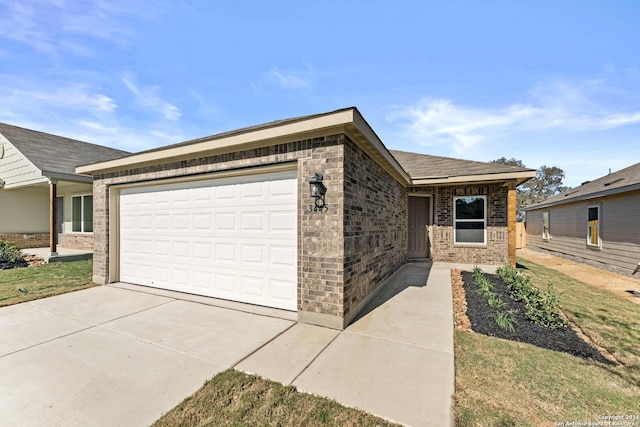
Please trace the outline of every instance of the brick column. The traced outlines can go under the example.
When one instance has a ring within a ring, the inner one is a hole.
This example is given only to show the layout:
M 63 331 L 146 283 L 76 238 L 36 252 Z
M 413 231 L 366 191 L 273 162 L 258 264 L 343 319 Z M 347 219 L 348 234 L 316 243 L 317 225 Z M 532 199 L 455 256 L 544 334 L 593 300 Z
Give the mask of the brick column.
M 516 183 L 511 181 L 508 185 L 508 202 L 507 211 L 508 233 L 508 256 L 509 262 L 512 267 L 516 267 Z

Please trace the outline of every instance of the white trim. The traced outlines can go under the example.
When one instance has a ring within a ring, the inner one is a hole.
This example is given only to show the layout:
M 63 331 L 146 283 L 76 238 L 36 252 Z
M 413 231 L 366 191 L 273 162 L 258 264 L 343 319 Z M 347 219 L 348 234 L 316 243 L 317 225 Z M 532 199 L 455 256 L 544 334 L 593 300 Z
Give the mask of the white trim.
M 535 171 L 525 171 L 521 172 L 508 172 L 492 174 L 465 175 L 459 176 L 416 177 L 412 179 L 412 185 L 424 185 L 449 184 L 454 184 L 471 182 L 475 183 L 482 182 L 501 182 L 507 180 L 514 179 L 518 180 L 518 184 L 526 181 L 531 178 L 535 177 Z
M 80 193 L 76 194 L 71 194 L 71 232 L 68 234 L 76 234 L 87 235 L 93 233 L 93 218 L 92 221 L 92 231 L 85 231 L 85 221 L 84 202 L 84 198 L 89 196 L 93 197 L 93 193 Z M 80 223 L 80 231 L 74 230 L 74 198 L 80 197 L 81 203 L 80 205 L 81 209 L 80 216 L 81 214 Z M 93 205 L 93 198 L 92 200 L 92 207 Z
M 467 246 L 487 246 L 487 195 L 476 195 L 474 196 L 453 196 L 453 231 L 454 245 Z M 484 209 L 482 223 L 483 221 L 483 242 L 458 242 L 456 236 L 456 223 L 463 222 L 479 222 L 482 220 L 476 219 L 456 219 L 456 201 L 459 199 L 466 199 L 468 198 L 482 198 L 484 201 Z

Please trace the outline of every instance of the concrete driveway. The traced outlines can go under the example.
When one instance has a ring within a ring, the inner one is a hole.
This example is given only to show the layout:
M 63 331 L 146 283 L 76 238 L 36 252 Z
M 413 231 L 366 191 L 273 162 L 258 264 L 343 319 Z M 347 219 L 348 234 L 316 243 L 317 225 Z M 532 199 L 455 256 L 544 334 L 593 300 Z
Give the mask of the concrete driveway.
M 452 265 L 408 264 L 396 272 L 359 318 L 343 331 L 296 323 L 294 313 L 127 285 L 103 286 L 0 309 L 0 424 L 14 426 L 141 426 L 150 424 L 194 392 L 208 379 L 229 367 L 295 386 L 300 390 L 334 399 L 348 406 L 359 408 L 390 420 L 413 426 L 450 426 L 454 375 L 453 326 L 450 275 Z
M 0 309 L 0 424 L 8 426 L 140 426 L 149 425 L 199 388 L 207 379 L 232 366 L 293 325 L 291 320 L 253 314 L 124 289 L 103 286 Z

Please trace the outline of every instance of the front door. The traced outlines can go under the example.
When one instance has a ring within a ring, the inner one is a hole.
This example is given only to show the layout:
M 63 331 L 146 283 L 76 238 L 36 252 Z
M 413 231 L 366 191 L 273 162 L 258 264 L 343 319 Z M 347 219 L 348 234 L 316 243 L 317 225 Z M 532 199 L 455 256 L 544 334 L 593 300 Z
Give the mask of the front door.
M 63 220 L 64 210 L 63 206 L 64 206 L 63 202 L 64 198 L 61 196 L 56 197 L 56 243 L 59 244 L 61 243 L 61 235 L 63 232 Z
M 429 257 L 428 231 L 428 226 L 430 222 L 430 197 L 409 197 L 409 238 L 408 258 L 425 258 Z

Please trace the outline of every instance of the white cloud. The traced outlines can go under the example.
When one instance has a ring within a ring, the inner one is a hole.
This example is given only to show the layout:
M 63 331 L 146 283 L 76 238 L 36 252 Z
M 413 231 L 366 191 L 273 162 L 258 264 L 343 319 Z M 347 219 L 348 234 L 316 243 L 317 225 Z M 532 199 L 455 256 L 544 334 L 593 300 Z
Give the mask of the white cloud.
M 423 98 L 415 104 L 393 108 L 387 119 L 400 124 L 404 131 L 404 136 L 423 146 L 450 145 L 458 154 L 485 141 L 502 134 L 519 131 L 533 132 L 551 129 L 557 129 L 577 132 L 609 129 L 629 125 L 640 124 L 640 105 L 633 105 L 625 107 L 627 111 L 623 111 L 620 103 L 616 104 L 616 108 L 611 107 L 605 98 L 610 91 L 605 82 L 597 80 L 591 80 L 572 85 L 563 81 L 555 81 L 537 86 L 532 92 L 532 97 L 528 103 L 508 105 L 502 108 L 482 108 L 455 104 L 451 99 Z
M 134 32 L 134 26 L 130 19 L 149 19 L 149 7 L 139 7 L 136 2 L 102 1 L 81 2 L 69 0 L 52 1 L 48 0 L 14 1 L 0 1 L 0 37 L 29 47 L 42 54 L 57 58 L 66 53 L 85 56 L 94 54 L 91 40 L 101 40 L 118 45 L 127 45 Z M 83 37 L 88 40 L 79 41 Z
M 11 84 L 0 86 L 0 92 L 3 103 L 15 113 L 26 112 L 50 111 L 53 109 L 63 111 L 81 111 L 93 113 L 113 113 L 117 108 L 117 104 L 112 98 L 103 93 L 97 88 L 88 85 L 75 83 L 59 84 L 53 91 L 45 87 L 41 88 L 31 81 L 32 86 L 28 88 L 17 86 Z
M 312 87 L 314 73 L 310 64 L 306 64 L 306 70 L 283 70 L 275 66 L 267 73 L 269 77 L 277 82 L 282 87 L 286 89 L 307 89 Z
M 137 104 L 145 109 L 159 113 L 164 119 L 174 121 L 179 120 L 182 115 L 179 108 L 160 98 L 157 94 L 159 91 L 159 87 L 150 86 L 138 87 L 134 82 L 134 76 L 128 75 L 121 79 L 127 88 L 135 97 L 135 102 Z
M 141 118 L 131 121 L 131 115 L 120 108 L 114 99 L 98 87 L 86 84 L 70 83 L 57 83 L 57 88 L 51 91 L 49 82 L 30 81 L 27 83 L 14 76 L 0 74 L 0 97 L 3 101 L 0 107 L 0 121 L 15 125 L 129 151 L 139 151 L 184 140 L 192 136 L 185 134 L 175 121 L 159 120 L 155 117 L 148 119 Z M 170 107 L 167 112 L 162 113 L 173 117 L 177 114 Z

